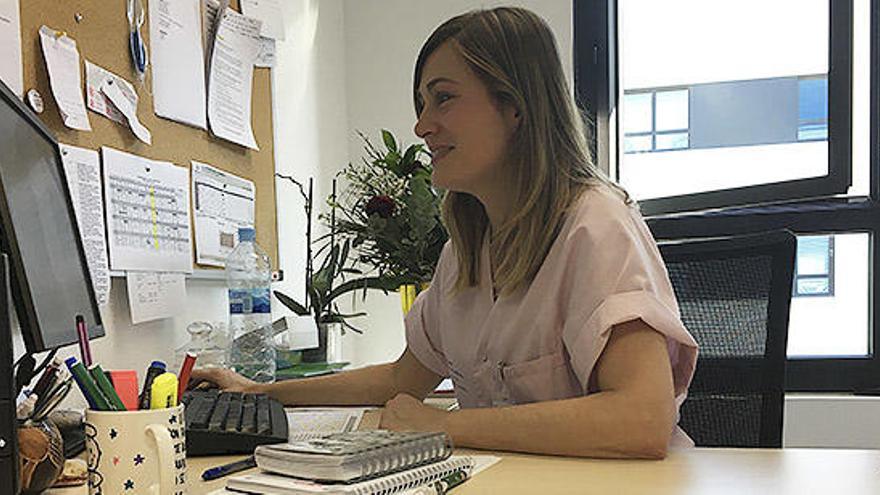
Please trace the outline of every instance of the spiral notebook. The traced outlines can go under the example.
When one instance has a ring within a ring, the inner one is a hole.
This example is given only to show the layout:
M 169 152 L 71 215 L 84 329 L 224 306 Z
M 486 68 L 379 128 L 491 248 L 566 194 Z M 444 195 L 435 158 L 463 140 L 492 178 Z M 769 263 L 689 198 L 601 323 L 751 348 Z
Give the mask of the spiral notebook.
M 452 478 L 461 479 L 470 477 L 475 467 L 474 458 L 454 456 L 442 461 L 351 484 L 329 484 L 295 478 L 267 472 L 239 476 L 229 479 L 226 486 L 227 490 L 239 492 L 275 495 L 309 495 L 313 494 L 332 495 L 389 495 L 402 493 L 411 489 L 440 482 Z
M 396 432 L 381 430 L 371 430 L 329 434 L 306 440 L 283 444 L 263 445 L 255 450 L 256 464 L 263 470 L 289 476 L 327 482 L 353 482 L 378 477 L 446 459 L 452 454 L 452 446 L 450 438 L 444 432 Z

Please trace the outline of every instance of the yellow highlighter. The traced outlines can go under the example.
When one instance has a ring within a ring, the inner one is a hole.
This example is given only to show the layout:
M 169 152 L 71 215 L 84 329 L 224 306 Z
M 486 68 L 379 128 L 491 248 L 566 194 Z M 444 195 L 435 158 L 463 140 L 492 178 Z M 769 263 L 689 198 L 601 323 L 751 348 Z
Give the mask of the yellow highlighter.
M 152 383 L 151 390 L 150 409 L 163 409 L 177 406 L 177 397 L 178 381 L 176 375 L 170 372 L 166 372 L 156 377 Z

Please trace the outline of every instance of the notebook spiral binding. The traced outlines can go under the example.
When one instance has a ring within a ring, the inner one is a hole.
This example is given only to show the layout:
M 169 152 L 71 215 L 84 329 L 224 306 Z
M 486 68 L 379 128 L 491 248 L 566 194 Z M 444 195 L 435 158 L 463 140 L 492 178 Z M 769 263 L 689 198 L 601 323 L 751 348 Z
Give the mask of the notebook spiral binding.
M 437 463 L 401 472 L 395 475 L 366 482 L 356 493 L 356 495 L 391 495 L 438 481 L 455 472 L 465 470 L 469 478 L 474 464 L 472 457 L 461 457 L 449 463 Z

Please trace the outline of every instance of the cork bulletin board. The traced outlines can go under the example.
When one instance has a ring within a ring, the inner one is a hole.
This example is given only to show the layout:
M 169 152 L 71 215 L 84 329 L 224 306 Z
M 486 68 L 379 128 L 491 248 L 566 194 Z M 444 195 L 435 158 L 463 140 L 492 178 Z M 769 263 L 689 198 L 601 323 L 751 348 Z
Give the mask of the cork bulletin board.
M 153 108 L 151 71 L 149 67 L 144 81 L 139 81 L 131 63 L 125 0 L 21 0 L 22 57 L 25 92 L 35 87 L 43 97 L 45 109 L 40 118 L 55 134 L 59 142 L 95 150 L 107 146 L 155 160 L 162 160 L 189 168 L 191 160 L 200 161 L 253 181 L 256 187 L 255 222 L 257 241 L 269 254 L 274 269 L 278 269 L 278 249 L 275 198 L 274 153 L 270 69 L 255 67 L 252 96 L 252 125 L 259 152 L 213 137 L 210 132 L 155 116 Z M 138 118 L 152 133 L 152 146 L 141 143 L 128 128 L 92 111 L 88 111 L 92 132 L 75 131 L 64 126 L 52 96 L 39 38 L 39 30 L 42 25 L 66 33 L 76 41 L 82 62 L 83 83 L 85 59 L 126 79 L 134 85 L 139 95 Z M 149 54 L 149 15 L 141 29 Z M 232 0 L 231 5 L 238 10 L 238 0 Z M 148 13 L 146 0 L 142 0 Z M 197 268 L 210 268 L 193 264 Z

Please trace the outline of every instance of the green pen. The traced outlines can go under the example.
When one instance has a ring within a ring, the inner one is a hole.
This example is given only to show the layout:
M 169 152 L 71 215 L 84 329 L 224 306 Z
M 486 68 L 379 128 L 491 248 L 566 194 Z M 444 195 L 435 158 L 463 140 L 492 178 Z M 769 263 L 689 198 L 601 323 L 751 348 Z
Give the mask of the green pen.
M 126 407 L 119 397 L 114 388 L 99 364 L 95 364 L 89 368 L 89 372 L 99 388 L 106 398 L 111 406 L 111 410 L 125 411 Z
M 468 472 L 462 468 L 449 474 L 445 477 L 439 480 L 434 483 L 434 488 L 437 495 L 442 495 L 446 494 L 455 487 L 465 482 L 469 477 Z
M 76 362 L 74 365 L 69 365 L 69 369 L 83 389 L 84 394 L 88 394 L 91 398 L 97 411 L 110 411 L 114 410 L 104 395 L 100 390 L 94 380 L 81 362 Z

